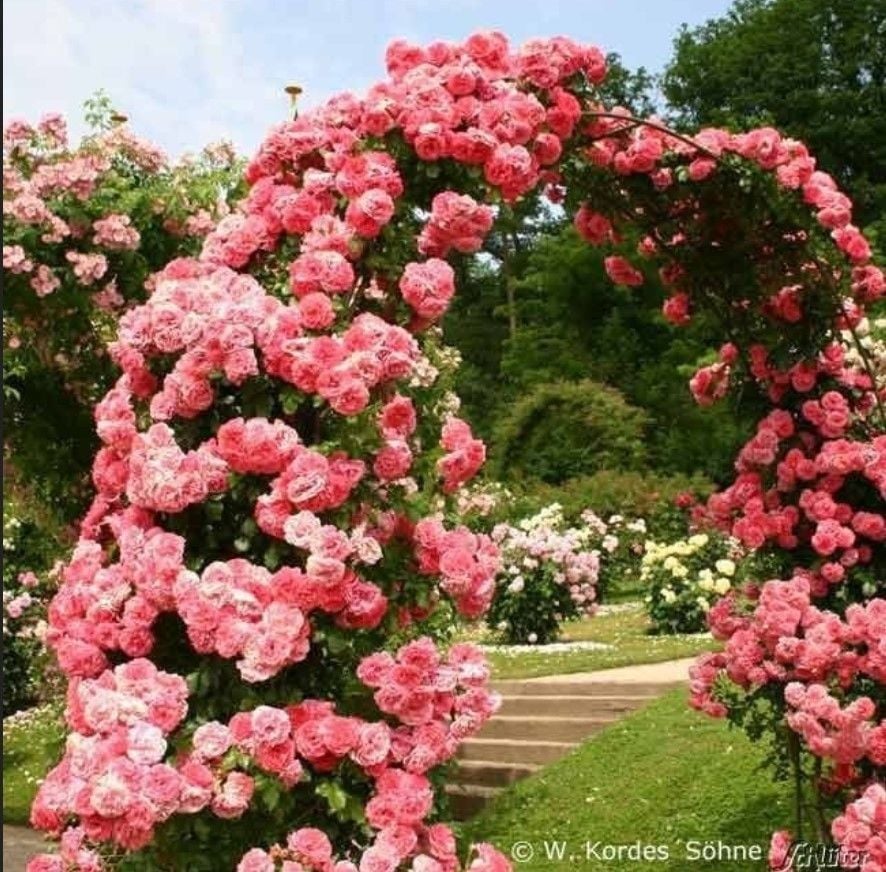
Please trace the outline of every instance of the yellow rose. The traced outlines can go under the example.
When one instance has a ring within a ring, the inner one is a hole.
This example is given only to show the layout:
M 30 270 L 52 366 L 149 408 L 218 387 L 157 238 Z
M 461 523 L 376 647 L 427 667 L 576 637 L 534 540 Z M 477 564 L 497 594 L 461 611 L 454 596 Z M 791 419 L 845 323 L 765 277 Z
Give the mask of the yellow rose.
M 735 563 L 729 559 L 721 559 L 716 561 L 715 566 L 717 572 L 724 576 L 730 577 L 730 578 L 734 576 L 736 569 Z
M 724 577 L 719 577 L 714 584 L 714 589 L 718 595 L 722 595 L 726 594 L 730 590 L 731 586 L 730 580 Z

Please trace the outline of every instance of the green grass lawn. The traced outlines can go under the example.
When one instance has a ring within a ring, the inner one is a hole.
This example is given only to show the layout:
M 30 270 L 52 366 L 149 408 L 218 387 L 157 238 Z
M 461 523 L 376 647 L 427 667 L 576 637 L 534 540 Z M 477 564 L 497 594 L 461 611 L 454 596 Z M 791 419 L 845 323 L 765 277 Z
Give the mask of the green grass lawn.
M 535 651 L 515 653 L 489 652 L 488 656 L 493 666 L 495 677 L 500 679 L 529 677 L 596 670 L 643 663 L 652 663 L 687 657 L 717 648 L 718 644 L 709 635 L 668 635 L 654 636 L 649 634 L 650 622 L 639 602 L 619 607 L 625 609 L 567 624 L 560 641 L 593 641 L 612 646 L 606 649 L 571 651 L 547 654 L 542 647 Z M 488 633 L 475 631 L 464 636 L 475 641 L 489 641 Z
M 530 844 L 534 856 L 514 865 L 515 871 L 583 869 L 620 870 L 741 870 L 747 872 L 768 868 L 765 859 L 772 830 L 790 826 L 791 800 L 789 786 L 772 782 L 767 771 L 760 768 L 765 751 L 725 724 L 688 709 L 685 690 L 671 693 L 601 733 L 567 757 L 504 792 L 482 814 L 464 826 L 464 836 L 471 841 L 489 841 L 508 854 L 517 842 Z M 663 845 L 669 854 L 665 861 L 599 860 L 587 847 L 599 841 L 603 845 Z M 759 845 L 764 859 L 756 862 L 749 853 L 727 863 L 723 846 Z M 691 842 L 709 843 L 721 860 L 693 860 L 689 853 L 703 850 Z M 565 843 L 561 860 L 557 843 Z
M 41 706 L 4 719 L 3 726 L 3 819 L 5 823 L 23 824 L 27 822 L 31 803 L 40 782 L 50 768 L 58 761 L 63 751 L 66 729 L 62 713 L 63 707 L 60 702 Z

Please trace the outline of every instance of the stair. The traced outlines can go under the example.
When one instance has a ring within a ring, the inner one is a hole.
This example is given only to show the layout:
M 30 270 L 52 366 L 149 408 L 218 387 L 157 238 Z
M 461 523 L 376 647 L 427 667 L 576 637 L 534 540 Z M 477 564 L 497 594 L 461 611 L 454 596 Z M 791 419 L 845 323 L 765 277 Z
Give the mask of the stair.
M 535 679 L 499 681 L 493 686 L 502 696 L 502 707 L 477 736 L 464 742 L 460 748 L 455 779 L 446 789 L 454 819 L 463 820 L 477 813 L 503 789 L 568 754 L 591 736 L 670 689 L 686 683 L 654 674 L 656 680 L 642 681 L 643 671 L 626 679 L 624 669 L 616 670 L 619 679 L 608 680 L 606 673 Z

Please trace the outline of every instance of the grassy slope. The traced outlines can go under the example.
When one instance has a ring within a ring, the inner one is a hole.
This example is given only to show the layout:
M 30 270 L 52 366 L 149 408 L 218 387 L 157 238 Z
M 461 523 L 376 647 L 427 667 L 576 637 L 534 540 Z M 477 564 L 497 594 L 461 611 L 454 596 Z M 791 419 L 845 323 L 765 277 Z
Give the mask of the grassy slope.
M 687 860 L 687 840 L 761 845 L 765 859 L 771 831 L 788 825 L 792 814 L 788 786 L 772 783 L 767 772 L 759 769 L 764 752 L 728 726 L 687 709 L 684 691 L 675 691 L 600 734 L 568 757 L 505 792 L 477 818 L 466 825 L 466 836 L 473 841 L 489 841 L 508 853 L 517 840 L 531 843 L 536 853 L 532 861 L 515 864 L 516 871 L 573 869 L 638 870 L 743 870 L 766 869 L 766 863 L 749 860 L 704 862 Z M 586 857 L 585 841 L 627 845 L 635 843 L 670 846 L 667 862 L 602 861 Z M 544 841 L 566 840 L 569 846 L 563 861 L 545 858 Z M 570 850 L 576 859 L 568 861 Z
M 566 626 L 561 641 L 589 640 L 613 646 L 605 650 L 575 651 L 554 654 L 536 653 L 505 654 L 491 651 L 488 656 L 493 665 L 495 677 L 500 679 L 538 676 L 595 670 L 644 663 L 651 663 L 688 657 L 717 647 L 717 643 L 708 636 L 700 635 L 672 636 L 648 636 L 649 620 L 638 603 L 631 610 L 599 615 Z
M 61 706 L 50 704 L 33 709 L 3 720 L 3 819 L 5 823 L 27 823 L 30 806 L 40 781 L 61 756 L 66 731 Z

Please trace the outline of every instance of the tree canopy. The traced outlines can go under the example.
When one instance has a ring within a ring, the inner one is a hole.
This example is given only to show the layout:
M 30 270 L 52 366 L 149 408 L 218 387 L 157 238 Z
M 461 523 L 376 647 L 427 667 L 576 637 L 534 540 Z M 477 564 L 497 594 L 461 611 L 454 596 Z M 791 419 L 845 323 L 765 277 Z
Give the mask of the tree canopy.
M 684 27 L 675 40 L 674 56 L 663 77 L 662 88 L 675 120 L 686 127 L 721 125 L 744 130 L 768 124 L 805 142 L 817 159 L 820 168 L 834 175 L 853 199 L 860 225 L 879 224 L 879 243 L 882 248 L 886 208 L 886 3 L 882 0 L 738 0 L 726 15 L 695 28 Z

